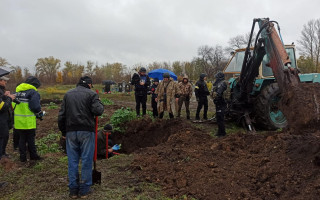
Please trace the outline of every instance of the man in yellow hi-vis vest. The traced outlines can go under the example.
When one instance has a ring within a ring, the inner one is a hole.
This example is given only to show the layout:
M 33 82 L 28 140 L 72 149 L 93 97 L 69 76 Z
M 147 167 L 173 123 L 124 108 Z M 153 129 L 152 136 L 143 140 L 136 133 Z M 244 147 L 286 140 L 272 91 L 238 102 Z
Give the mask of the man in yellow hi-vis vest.
M 41 110 L 40 99 L 40 95 L 37 91 L 41 84 L 39 80 L 35 77 L 31 76 L 24 82 L 17 86 L 16 91 L 16 99 L 20 101 L 20 104 L 13 103 L 14 111 L 14 127 L 16 131 L 20 137 L 19 143 L 20 159 L 21 162 L 26 162 L 27 160 L 26 148 L 26 144 L 28 144 L 28 148 L 30 155 L 30 160 L 39 160 L 41 159 L 37 152 L 35 144 L 36 124 L 36 118 L 40 118 L 43 116 L 43 112 Z

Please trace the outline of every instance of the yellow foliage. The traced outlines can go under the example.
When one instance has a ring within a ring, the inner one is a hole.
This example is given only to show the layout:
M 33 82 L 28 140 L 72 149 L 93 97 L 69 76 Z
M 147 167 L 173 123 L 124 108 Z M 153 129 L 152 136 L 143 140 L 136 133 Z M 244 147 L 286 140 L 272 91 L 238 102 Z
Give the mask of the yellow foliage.
M 58 71 L 60 72 L 57 72 L 56 82 L 59 83 L 63 83 L 63 81 L 62 72 Z
M 213 85 L 212 82 L 207 82 L 207 87 L 210 92 L 211 90 Z

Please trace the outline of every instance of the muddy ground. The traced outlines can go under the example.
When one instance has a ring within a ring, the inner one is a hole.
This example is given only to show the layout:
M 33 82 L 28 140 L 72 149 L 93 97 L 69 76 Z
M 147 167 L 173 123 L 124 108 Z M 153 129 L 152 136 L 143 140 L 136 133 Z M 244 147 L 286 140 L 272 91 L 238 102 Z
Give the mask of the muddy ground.
M 171 120 L 153 120 L 149 118 L 144 118 L 128 122 L 125 134 L 115 134 L 115 142 L 123 144 L 121 154 L 108 160 L 98 160 L 98 170 L 102 172 L 102 184 L 94 186 L 95 192 L 89 199 L 233 199 L 319 199 L 320 191 L 320 131 L 314 127 L 308 130 L 284 130 L 280 132 L 259 132 L 255 134 L 248 134 L 231 123 L 226 124 L 228 135 L 223 138 L 212 137 L 217 128 L 215 124 L 195 124 L 182 118 Z M 66 199 L 68 194 L 67 181 L 67 157 L 62 153 L 46 154 L 43 161 L 22 165 L 18 160 L 18 153 L 13 151 L 10 143 L 8 148 L 11 158 L 1 162 L 0 173 L 0 181 L 8 181 L 9 185 L 4 190 L 0 190 L 0 199 Z M 49 134 L 58 132 L 56 120 L 59 108 L 45 110 L 49 113 L 45 119 L 38 124 L 37 139 Z M 124 105 L 116 103 L 116 105 L 105 106 L 106 112 L 100 119 L 100 127 L 108 122 L 113 112 Z

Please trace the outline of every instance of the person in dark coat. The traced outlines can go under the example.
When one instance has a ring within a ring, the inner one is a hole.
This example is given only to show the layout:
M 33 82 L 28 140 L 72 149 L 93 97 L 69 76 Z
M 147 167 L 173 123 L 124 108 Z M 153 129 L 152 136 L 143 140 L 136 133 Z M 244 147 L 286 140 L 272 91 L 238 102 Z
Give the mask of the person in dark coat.
M 218 127 L 218 131 L 216 134 L 216 136 L 220 137 L 226 135 L 224 118 L 225 114 L 226 105 L 227 105 L 225 100 L 224 97 L 224 93 L 227 89 L 227 84 L 226 84 L 224 75 L 222 72 L 218 72 L 215 76 L 216 80 L 214 84 L 213 85 L 212 94 L 214 103 L 216 107 L 216 116 Z
M 9 136 L 9 131 L 12 127 L 13 123 L 12 114 L 12 104 L 11 106 L 12 101 L 17 97 L 9 92 L 11 91 L 6 91 L 5 87 L 9 78 L 5 77 L 6 76 L 1 76 L 0 79 L 0 129 L 0 161 L 2 157 L 8 157 L 8 155 L 6 152 L 6 147 L 8 142 Z
M 207 75 L 203 73 L 204 74 L 201 74 L 199 79 L 196 83 L 195 88 L 195 93 L 196 99 L 198 103 L 196 114 L 196 120 L 200 120 L 200 112 L 203 106 L 204 108 L 203 119 L 206 120 L 207 120 L 208 102 L 207 96 L 210 94 L 208 89 L 207 86 L 206 79 Z
M 69 90 L 64 96 L 58 118 L 58 125 L 63 137 L 66 137 L 66 145 L 68 160 L 69 191 L 70 198 L 76 198 L 79 196 L 84 199 L 92 192 L 91 188 L 92 182 L 92 171 L 95 143 L 95 117 L 103 115 L 104 107 L 99 98 L 98 94 L 91 90 L 92 86 L 92 78 L 85 76 L 80 78 L 76 88 Z M 81 158 L 81 165 L 82 163 L 81 172 L 81 176 L 79 179 L 79 163 Z
M 157 78 L 156 77 L 153 81 L 153 85 L 151 87 L 151 96 L 152 94 L 151 103 L 153 111 L 153 117 L 158 117 L 158 111 L 157 102 L 154 100 L 157 98 L 157 94 L 155 94 L 155 92 L 159 83 L 159 79 Z
M 140 103 L 142 106 L 142 114 L 143 116 L 146 115 L 146 111 L 147 95 L 150 84 L 150 79 L 148 75 L 146 75 L 146 68 L 142 67 L 141 67 L 138 73 L 139 74 L 135 73 L 132 77 L 131 84 L 135 86 L 135 91 L 136 109 L 136 113 L 139 118 L 140 114 Z
M 112 157 L 114 154 L 113 155 L 114 150 L 116 150 L 114 146 L 113 137 L 112 127 L 110 124 L 106 124 L 103 129 L 98 132 L 97 145 L 97 156 L 100 158 L 106 158 L 106 150 L 108 147 L 108 158 Z M 107 134 L 108 136 L 108 146 L 107 148 L 106 142 Z

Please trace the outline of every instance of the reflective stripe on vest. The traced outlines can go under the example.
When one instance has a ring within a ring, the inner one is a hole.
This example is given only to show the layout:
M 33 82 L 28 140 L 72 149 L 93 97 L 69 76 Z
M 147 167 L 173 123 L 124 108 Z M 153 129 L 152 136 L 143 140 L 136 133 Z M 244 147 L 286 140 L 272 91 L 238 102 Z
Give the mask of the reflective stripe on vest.
M 4 101 L 3 100 L 0 104 L 0 111 L 4 105 Z
M 15 107 L 14 114 L 14 128 L 17 129 L 36 129 L 36 117 L 34 113 L 29 109 L 29 104 L 27 99 L 18 99 L 22 102 L 19 104 L 12 103 L 13 107 Z

